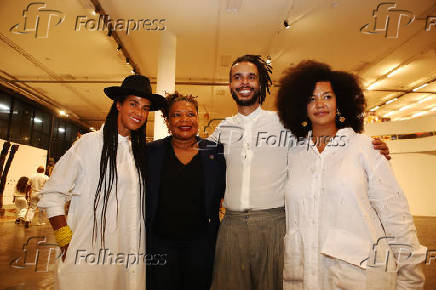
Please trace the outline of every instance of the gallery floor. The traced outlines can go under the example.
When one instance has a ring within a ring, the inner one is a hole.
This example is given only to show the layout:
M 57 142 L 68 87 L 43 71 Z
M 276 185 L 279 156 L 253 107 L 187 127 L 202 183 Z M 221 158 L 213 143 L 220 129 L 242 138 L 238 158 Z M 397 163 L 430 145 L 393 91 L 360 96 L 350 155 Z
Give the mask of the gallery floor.
M 50 226 L 47 220 L 45 225 L 38 226 L 32 224 L 29 228 L 25 228 L 23 224 L 18 225 L 14 223 L 14 217 L 11 211 L 4 217 L 0 218 L 0 289 L 16 290 L 29 289 L 53 289 L 54 281 L 54 268 L 55 252 L 49 249 L 54 249 L 54 238 Z M 418 235 L 422 244 L 435 251 L 433 255 L 436 255 L 436 217 L 416 217 L 415 220 L 418 231 Z M 434 259 L 430 265 L 424 265 L 424 269 L 426 276 L 425 290 L 436 289 L 436 262 Z M 34 261 L 36 256 L 38 256 L 38 260 Z

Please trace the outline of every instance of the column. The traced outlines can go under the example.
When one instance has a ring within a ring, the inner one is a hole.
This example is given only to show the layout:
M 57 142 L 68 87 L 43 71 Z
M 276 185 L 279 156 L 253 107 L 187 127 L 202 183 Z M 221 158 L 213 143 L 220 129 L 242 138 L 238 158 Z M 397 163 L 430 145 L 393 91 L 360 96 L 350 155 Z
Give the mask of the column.
M 161 37 L 159 50 L 159 54 L 157 74 L 157 82 L 156 93 L 160 94 L 165 97 L 165 93 L 174 93 L 175 89 L 175 76 L 176 54 L 176 37 L 172 32 L 166 31 L 161 33 Z M 155 112 L 154 129 L 154 140 L 163 138 L 168 136 L 168 130 L 160 111 Z

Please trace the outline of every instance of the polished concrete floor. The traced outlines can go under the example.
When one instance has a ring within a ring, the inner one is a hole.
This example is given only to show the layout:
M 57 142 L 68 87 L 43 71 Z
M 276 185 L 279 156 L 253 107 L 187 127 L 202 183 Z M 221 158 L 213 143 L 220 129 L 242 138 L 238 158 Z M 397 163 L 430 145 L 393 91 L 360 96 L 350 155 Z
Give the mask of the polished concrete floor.
M 4 217 L 0 218 L 0 289 L 53 289 L 54 279 L 53 267 L 54 258 L 49 256 L 51 247 L 50 244 L 54 244 L 54 239 L 51 228 L 48 223 L 42 226 L 32 225 L 27 229 L 22 224 L 16 225 L 11 211 Z M 431 218 L 427 217 L 416 217 L 415 220 L 418 231 L 418 235 L 422 244 L 432 250 L 436 250 L 436 217 Z M 423 266 L 426 276 L 426 281 L 425 290 L 436 290 L 436 260 L 432 264 Z M 23 252 L 23 245 L 30 237 L 35 237 L 29 240 L 29 244 Z M 35 263 L 35 256 L 39 253 L 39 259 Z M 24 252 L 28 255 L 24 259 Z M 42 238 L 47 237 L 46 241 Z

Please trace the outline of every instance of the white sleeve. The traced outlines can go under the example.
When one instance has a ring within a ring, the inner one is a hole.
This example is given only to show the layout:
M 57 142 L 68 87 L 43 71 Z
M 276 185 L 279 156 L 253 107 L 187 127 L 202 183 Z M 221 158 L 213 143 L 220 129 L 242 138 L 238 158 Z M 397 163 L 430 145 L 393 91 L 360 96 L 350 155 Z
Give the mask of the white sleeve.
M 48 217 L 50 218 L 59 215 L 65 215 L 65 209 L 64 211 L 65 202 L 70 199 L 78 177 L 83 170 L 82 164 L 83 163 L 78 152 L 78 146 L 80 142 L 76 142 L 60 159 L 56 164 L 54 168 L 51 176 L 44 186 L 40 193 L 40 200 L 38 203 L 38 207 L 42 208 L 46 208 Z
M 220 142 L 221 129 L 220 127 L 223 123 L 225 121 L 221 121 L 215 129 L 214 131 L 207 139 L 213 142 L 218 143 Z
M 397 289 L 422 289 L 424 282 L 424 276 L 421 268 L 418 264 L 425 260 L 427 249 L 420 244 L 416 232 L 416 228 L 411 214 L 406 196 L 400 187 L 386 158 L 373 148 L 369 140 L 367 146 L 371 148 L 365 148 L 365 160 L 368 177 L 369 188 L 368 195 L 371 205 L 376 212 L 388 237 L 394 237 L 394 244 L 408 245 L 408 251 L 413 254 L 409 257 L 399 257 L 398 255 L 408 256 L 403 253 L 399 252 L 401 247 L 396 247 L 391 246 L 392 251 L 400 263 L 398 272 Z

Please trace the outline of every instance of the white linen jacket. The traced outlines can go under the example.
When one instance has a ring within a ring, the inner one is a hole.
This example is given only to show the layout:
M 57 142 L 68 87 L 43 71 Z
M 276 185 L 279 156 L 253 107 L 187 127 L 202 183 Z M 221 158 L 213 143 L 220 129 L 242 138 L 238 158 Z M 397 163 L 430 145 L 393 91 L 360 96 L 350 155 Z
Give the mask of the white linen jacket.
M 103 144 L 103 129 L 98 131 L 82 135 L 56 164 L 50 178 L 46 183 L 41 192 L 41 199 L 37 206 L 46 209 L 49 217 L 65 214 L 64 205 L 67 200 L 71 200 L 67 223 L 72 230 L 73 236 L 67 252 L 65 263 L 58 259 L 56 281 L 56 287 L 62 289 L 145 289 L 145 231 L 144 222 L 141 216 L 141 205 L 138 174 L 136 169 L 129 138 L 118 135 L 117 169 L 118 173 L 118 189 L 116 197 L 114 185 L 107 204 L 105 246 L 101 245 L 99 234 L 96 243 L 92 241 L 94 213 L 94 199 L 99 178 L 100 161 Z M 99 221 L 102 208 L 102 202 L 100 202 L 96 214 Z
M 398 184 L 386 158 L 374 149 L 369 137 L 355 133 L 350 127 L 338 130 L 335 138 L 328 143 L 321 155 L 310 137 L 291 149 L 288 156 L 288 182 L 285 197 L 287 220 L 287 229 L 285 243 L 284 289 L 330 289 L 334 287 L 341 288 L 341 280 L 334 286 L 325 282 L 334 276 L 341 277 L 333 268 L 329 269 L 329 261 L 340 260 L 349 271 L 357 271 L 358 275 L 366 275 L 366 289 L 422 289 L 424 281 L 423 274 L 416 265 L 425 259 L 426 248 L 420 245 L 416 235 L 416 230 L 408 205 L 407 199 Z M 389 253 L 388 263 L 384 263 L 387 253 Z

